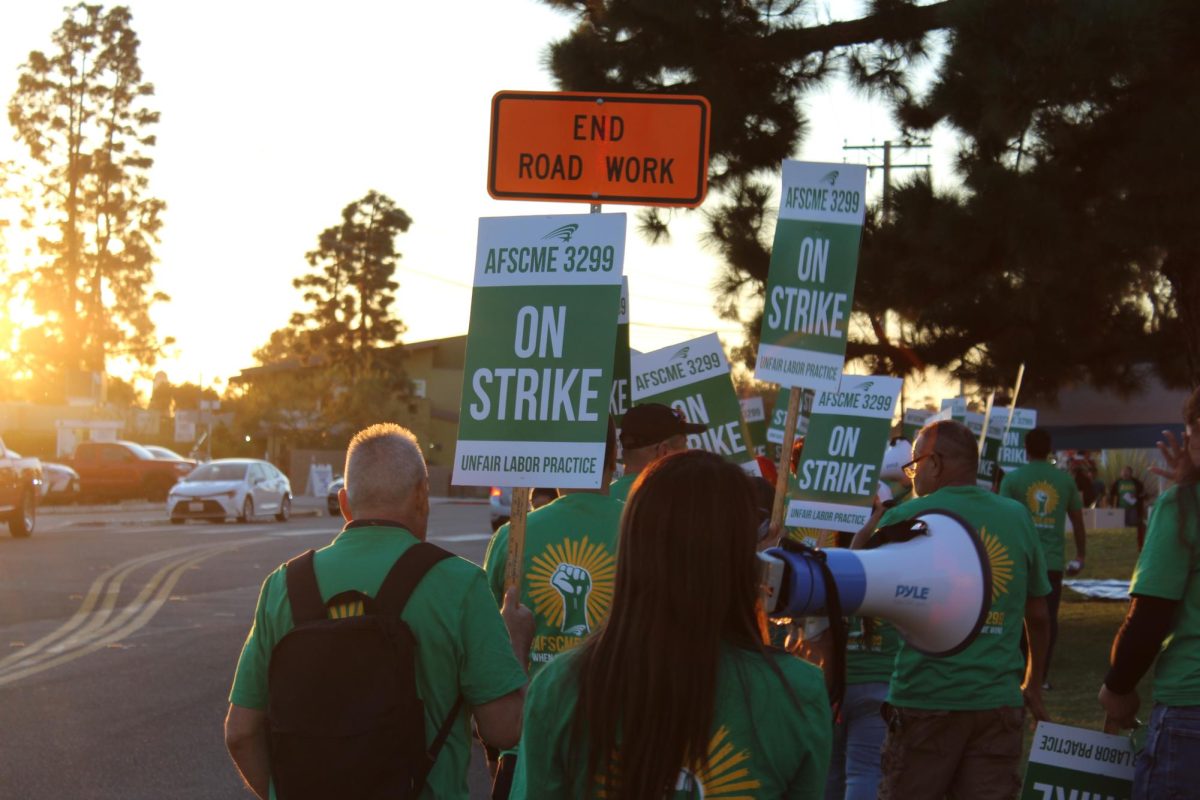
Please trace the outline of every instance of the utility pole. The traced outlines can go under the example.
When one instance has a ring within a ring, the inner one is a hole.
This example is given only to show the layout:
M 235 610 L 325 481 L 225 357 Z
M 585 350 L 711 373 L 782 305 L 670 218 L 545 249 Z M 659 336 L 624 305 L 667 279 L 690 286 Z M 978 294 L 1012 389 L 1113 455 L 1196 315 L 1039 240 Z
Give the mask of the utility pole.
M 886 222 L 891 218 L 892 208 L 892 193 L 891 182 L 893 169 L 925 169 L 928 175 L 931 171 L 931 163 L 928 157 L 924 164 L 914 163 L 894 164 L 892 160 L 893 149 L 902 150 L 906 152 L 917 150 L 929 150 L 932 146 L 928 139 L 905 140 L 898 142 L 887 140 L 879 144 L 872 143 L 868 145 L 850 145 L 844 140 L 843 151 L 857 150 L 874 151 L 882 150 L 883 162 L 881 167 L 873 164 L 868 157 L 868 176 L 872 175 L 876 169 L 882 169 L 883 177 L 883 187 L 881 209 L 881 220 Z M 903 376 L 900 398 L 900 413 L 902 421 L 907 406 L 906 399 L 907 380 Z M 889 315 L 885 312 L 882 329 L 886 333 Z
M 915 163 L 893 164 L 892 159 L 893 150 L 913 151 L 918 150 L 929 150 L 932 146 L 929 140 L 903 140 L 899 142 L 886 140 L 880 144 L 858 145 L 843 144 L 843 151 L 853 150 L 882 151 L 883 157 L 883 165 L 875 165 L 868 161 L 868 176 L 872 175 L 876 169 L 882 169 L 883 177 L 882 214 L 885 221 L 890 218 L 892 207 L 892 196 L 891 179 L 893 170 L 904 169 L 923 169 L 928 172 L 932 169 L 929 159 L 924 163 Z

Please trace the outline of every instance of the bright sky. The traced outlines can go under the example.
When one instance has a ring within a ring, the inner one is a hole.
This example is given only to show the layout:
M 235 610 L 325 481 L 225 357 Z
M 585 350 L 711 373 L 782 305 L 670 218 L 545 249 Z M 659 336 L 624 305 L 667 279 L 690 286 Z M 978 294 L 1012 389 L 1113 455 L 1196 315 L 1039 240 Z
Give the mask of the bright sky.
M 211 0 L 197 7 L 161 0 L 130 0 L 144 76 L 157 87 L 153 104 L 161 113 L 151 191 L 168 204 L 156 272 L 158 286 L 174 298 L 153 311 L 160 336 L 174 336 L 178 344 L 160 365 L 172 382 L 224 380 L 253 363 L 251 354 L 302 305 L 290 282 L 308 268 L 303 258 L 321 231 L 337 222 L 342 208 L 374 188 L 389 196 L 414 219 L 397 243 L 402 254 L 396 312 L 407 326 L 409 343 L 466 332 L 478 217 L 587 212 L 587 205 L 491 200 L 486 191 L 490 99 L 497 90 L 554 90 L 540 62 L 547 43 L 568 33 L 572 20 L 533 0 L 497 0 L 459 4 L 348 0 L 338 3 Z M 716 330 L 728 344 L 741 341 L 735 325 L 714 315 L 710 286 L 717 273 L 716 259 L 697 242 L 704 223 L 699 214 L 677 212 L 670 245 L 650 246 L 634 232 L 636 207 L 604 206 L 631 214 L 625 268 L 631 286 L 632 347 L 646 352 Z M 886 109 L 836 86 L 807 100 L 813 130 L 798 158 L 821 161 L 865 160 L 863 153 L 847 159 L 841 145 L 895 137 Z M 0 93 L 6 105 L 29 50 L 50 48 L 50 35 L 62 24 L 64 0 L 25 0 L 7 11 L 0 32 Z M 0 120 L 0 159 L 24 157 L 5 120 Z M 948 177 L 949 148 L 936 138 L 935 176 Z M 832 3 L 842 17 L 856 12 L 856 0 Z M 876 170 L 870 188 L 878 192 L 881 178 Z

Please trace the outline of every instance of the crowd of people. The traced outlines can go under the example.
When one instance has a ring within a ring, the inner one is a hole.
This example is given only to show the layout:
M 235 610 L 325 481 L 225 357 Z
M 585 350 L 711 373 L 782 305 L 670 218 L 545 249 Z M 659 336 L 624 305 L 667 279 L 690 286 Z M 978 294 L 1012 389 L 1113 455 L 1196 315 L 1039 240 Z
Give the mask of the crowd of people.
M 1082 495 L 1071 476 L 1048 462 L 1053 446 L 1045 430 L 1027 434 L 1028 464 L 1003 477 L 998 493 L 977 486 L 977 440 L 963 424 L 943 419 L 919 431 L 894 500 L 877 503 L 867 525 L 842 546 L 863 547 L 875 531 L 934 508 L 952 512 L 975 529 L 991 561 L 992 602 L 978 636 L 959 652 L 939 658 L 910 647 L 884 619 L 851 619 L 844 657 L 812 664 L 774 642 L 761 602 L 758 553 L 785 533 L 764 523 L 764 493 L 736 466 L 713 454 L 687 449 L 687 435 L 701 427 L 667 406 L 649 404 L 629 409 L 620 436 L 625 475 L 610 483 L 617 465 L 617 437 L 610 425 L 602 488 L 565 491 L 527 516 L 521 564 L 508 564 L 510 527 L 497 530 L 481 569 L 425 542 L 430 507 L 425 463 L 412 433 L 396 425 L 372 425 L 351 441 L 339 501 L 347 525 L 330 545 L 283 564 L 266 578 L 234 678 L 225 730 L 227 746 L 246 784 L 258 797 L 465 797 L 472 735 L 495 751 L 493 798 L 587 797 L 1010 798 L 1017 796 L 1026 719 L 1042 719 L 1063 576 L 1084 570 L 1087 543 Z M 1184 409 L 1187 436 L 1159 443 L 1171 486 L 1156 502 L 1131 584 L 1132 604 L 1116 639 L 1099 698 L 1111 730 L 1138 727 L 1137 680 L 1157 660 L 1154 707 L 1137 764 L 1135 797 L 1189 796 L 1200 783 L 1200 627 L 1200 579 L 1194 578 L 1200 515 L 1200 394 L 1197 389 Z M 1145 499 L 1130 473 L 1109 490 L 1120 501 Z M 1074 559 L 1065 559 L 1065 520 L 1072 521 Z M 828 674 L 833 662 L 845 664 L 845 677 Z M 514 566 L 522 578 L 515 587 L 505 578 Z

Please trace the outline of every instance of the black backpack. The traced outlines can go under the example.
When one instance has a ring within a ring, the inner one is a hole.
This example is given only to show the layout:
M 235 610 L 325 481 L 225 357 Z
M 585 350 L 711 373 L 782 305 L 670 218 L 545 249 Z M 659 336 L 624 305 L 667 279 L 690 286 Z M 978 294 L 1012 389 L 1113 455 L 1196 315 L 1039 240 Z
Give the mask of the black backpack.
M 354 590 L 331 598 L 327 607 L 350 611 L 333 619 L 320 595 L 313 566 L 313 549 L 287 562 L 286 581 L 295 627 L 276 644 L 270 658 L 268 678 L 268 717 L 271 772 L 278 800 L 345 798 L 417 798 L 461 707 L 460 697 L 444 722 L 431 746 L 425 747 L 425 710 L 416 690 L 415 669 L 416 638 L 400 617 L 407 601 L 428 570 L 452 554 L 424 541 L 411 547 L 395 562 L 374 599 Z

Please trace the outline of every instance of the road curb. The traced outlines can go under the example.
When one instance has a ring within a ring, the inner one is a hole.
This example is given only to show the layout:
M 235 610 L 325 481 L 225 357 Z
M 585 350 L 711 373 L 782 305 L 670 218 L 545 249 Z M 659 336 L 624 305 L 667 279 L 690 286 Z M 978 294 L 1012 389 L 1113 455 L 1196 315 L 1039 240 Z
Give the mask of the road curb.
M 49 505 L 39 504 L 37 509 L 39 516 L 65 516 L 100 513 L 117 513 L 150 511 L 163 508 L 164 503 L 153 503 L 148 501 L 137 503 L 93 504 L 85 505 Z
M 162 517 L 153 519 L 115 520 L 81 520 L 68 522 L 60 527 L 64 529 L 94 529 L 114 527 L 145 527 L 169 524 L 169 518 Z M 325 516 L 327 512 L 325 508 L 297 508 L 293 506 L 290 517 L 320 517 Z M 257 522 L 273 520 L 273 515 L 268 515 L 253 520 Z M 156 505 L 147 510 L 158 509 Z

